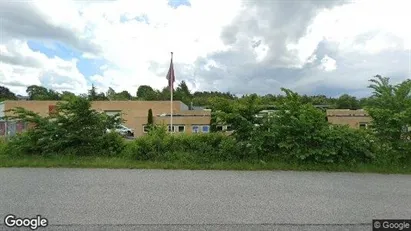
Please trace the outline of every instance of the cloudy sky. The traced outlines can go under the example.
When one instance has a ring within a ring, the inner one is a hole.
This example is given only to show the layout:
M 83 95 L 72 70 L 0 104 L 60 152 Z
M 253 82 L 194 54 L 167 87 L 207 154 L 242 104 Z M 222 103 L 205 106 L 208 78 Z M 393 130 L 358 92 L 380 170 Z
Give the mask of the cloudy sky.
M 65 90 L 84 94 L 93 82 L 103 92 L 110 86 L 117 91 L 127 90 L 134 95 L 139 85 L 148 85 L 160 89 L 167 85 L 166 75 L 170 60 L 170 51 L 174 51 L 174 58 L 177 82 L 185 80 L 192 90 L 210 90 L 227 91 L 237 94 L 253 93 L 266 94 L 278 94 L 282 86 L 306 94 L 324 94 L 332 96 L 348 93 L 358 96 L 368 95 L 367 80 L 377 74 L 391 77 L 396 82 L 410 78 L 411 20 L 411 0 L 380 0 L 350 1 L 328 0 L 169 0 L 136 0 L 78 1 L 60 0 L 22 1 L 0 0 L 0 85 L 5 85 L 18 94 L 25 94 L 26 86 L 36 84 L 60 91 Z

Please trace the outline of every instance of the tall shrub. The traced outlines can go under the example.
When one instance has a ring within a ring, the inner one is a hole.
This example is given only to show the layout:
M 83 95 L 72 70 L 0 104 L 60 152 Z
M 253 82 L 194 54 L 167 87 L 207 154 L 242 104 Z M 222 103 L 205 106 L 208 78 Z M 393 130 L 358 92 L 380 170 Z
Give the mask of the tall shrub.
M 278 111 L 269 120 L 265 120 L 268 125 L 261 126 L 270 131 L 269 132 L 271 140 L 265 140 L 261 144 L 262 147 L 271 148 L 272 152 L 276 153 L 282 158 L 287 160 L 320 163 L 335 163 L 362 162 L 372 159 L 372 147 L 370 138 L 359 131 L 346 127 L 336 126 L 332 126 L 324 119 L 325 113 L 312 105 L 303 102 L 298 94 L 286 89 L 282 89 L 286 95 L 282 104 L 278 105 Z M 267 154 L 269 150 L 264 150 Z
M 369 114 L 372 118 L 371 128 L 375 133 L 382 143 L 385 143 L 384 151 L 391 150 L 390 156 L 394 160 L 400 160 L 404 158 L 411 158 L 411 146 L 410 142 L 411 132 L 411 80 L 407 80 L 395 85 L 390 84 L 389 79 L 378 75 L 369 81 L 372 83 L 368 86 L 373 90 L 373 104 L 367 107 L 366 108 Z
M 55 113 L 45 117 L 23 108 L 17 108 L 10 110 L 13 114 L 9 119 L 20 119 L 27 122 L 35 124 L 35 126 L 24 134 L 20 136 L 16 136 L 12 141 L 12 145 L 19 148 L 21 152 L 29 154 L 61 154 L 68 153 L 84 155 L 97 154 L 106 152 L 105 143 L 106 130 L 115 126 L 121 122 L 121 119 L 117 116 L 112 117 L 96 111 L 91 108 L 91 102 L 85 98 L 75 97 L 65 102 L 58 102 Z
M 162 133 L 166 130 L 158 129 L 145 136 L 137 138 L 136 140 L 128 144 L 124 152 L 125 156 L 133 159 L 145 161 L 163 161 L 195 163 L 209 163 L 225 161 L 237 161 L 241 159 L 241 150 L 233 138 L 220 133 L 198 134 L 194 135 L 184 134 L 176 134 Z
M 148 126 L 152 126 L 154 124 L 153 120 L 153 116 L 152 109 L 149 109 L 148 111 L 148 115 L 147 124 Z

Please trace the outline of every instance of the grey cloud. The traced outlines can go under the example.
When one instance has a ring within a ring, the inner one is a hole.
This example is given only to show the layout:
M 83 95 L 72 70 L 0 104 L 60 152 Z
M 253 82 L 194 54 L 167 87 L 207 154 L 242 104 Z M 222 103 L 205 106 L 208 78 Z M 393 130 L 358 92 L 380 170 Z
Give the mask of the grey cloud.
M 1 62 L 14 65 L 19 65 L 29 67 L 42 67 L 42 63 L 38 60 L 30 57 L 25 57 L 20 55 L 12 56 L 8 56 L 1 53 L 0 54 L 0 62 Z
M 246 45 L 255 36 L 264 38 L 265 42 L 270 47 L 270 51 L 265 60 L 267 65 L 284 66 L 290 63 L 298 61 L 296 56 L 288 51 L 286 47 L 287 43 L 299 41 L 297 40 L 306 34 L 306 30 L 312 20 L 320 10 L 337 6 L 346 3 L 346 1 L 336 1 L 308 0 L 306 1 L 250 1 L 246 3 L 246 10 L 238 15 L 231 24 L 224 29 L 221 35 L 222 40 L 227 44 L 237 47 L 242 46 L 247 46 L 247 51 L 250 52 L 253 45 Z
M 29 85 L 22 82 L 16 81 L 5 81 L 3 82 L 2 80 L 2 84 L 13 87 L 25 87 L 29 86 Z
M 94 44 L 84 39 L 80 38 L 72 31 L 66 28 L 53 25 L 30 1 L 0 1 L 0 14 L 1 30 L 3 38 L 33 39 L 52 40 L 59 41 L 69 45 L 81 51 L 97 54 L 101 51 L 101 48 Z
M 407 71 L 408 65 L 408 57 L 404 57 L 406 52 L 383 52 L 375 54 L 367 54 L 349 53 L 339 50 L 338 44 L 324 40 L 320 42 L 313 53 L 317 58 L 314 62 L 308 63 L 301 68 L 290 68 L 288 64 L 297 62 L 298 58 L 295 53 L 288 51 L 286 45 L 297 41 L 307 33 L 307 29 L 315 17 L 321 10 L 338 6 L 346 3 L 349 1 L 335 1 L 309 0 L 305 1 L 248 1 L 246 10 L 238 15 L 231 24 L 224 28 L 221 34 L 221 38 L 225 44 L 231 46 L 231 50 L 212 53 L 204 58 L 200 58 L 194 63 L 192 68 L 195 75 L 196 82 L 201 83 L 202 90 L 214 90 L 229 91 L 236 94 L 256 93 L 265 94 L 279 94 L 281 87 L 289 88 L 303 94 L 325 94 L 331 96 L 337 96 L 347 92 L 361 97 L 370 93 L 367 87 L 369 78 L 377 74 L 394 77 L 404 75 Z M 318 68 L 325 55 L 335 59 L 337 63 L 337 70 L 330 72 L 326 72 Z M 261 62 L 256 62 L 252 47 L 264 45 L 269 46 L 269 51 L 265 59 Z M 361 44 L 373 36 L 378 35 L 375 31 L 358 38 L 357 43 Z M 207 60 L 214 60 L 220 67 L 206 69 Z M 396 64 L 391 64 L 393 60 L 397 60 Z M 399 81 L 405 78 L 398 77 Z M 368 62 L 362 63 L 363 59 Z M 398 39 L 393 41 L 399 43 Z
M 246 10 L 238 15 L 231 24 L 224 28 L 221 34 L 221 38 L 226 45 L 230 45 L 234 48 L 228 51 L 210 54 L 206 59 L 214 60 L 218 64 L 227 68 L 214 68 L 208 71 L 204 67 L 206 60 L 198 60 L 195 64 L 198 73 L 198 77 L 203 78 L 209 84 L 205 87 L 211 89 L 218 83 L 218 88 L 236 93 L 249 93 L 250 91 L 262 93 L 279 93 L 281 87 L 292 87 L 294 82 L 298 80 L 299 76 L 303 76 L 306 71 L 293 68 L 284 68 L 291 63 L 295 63 L 298 59 L 295 55 L 287 50 L 286 45 L 291 42 L 296 42 L 300 38 L 305 35 L 307 27 L 319 10 L 346 3 L 343 1 L 251 1 L 246 3 Z M 261 45 L 263 43 L 269 46 L 269 52 L 264 60 L 258 64 L 255 60 L 255 56 L 253 52 L 253 48 Z
M 29 56 L 25 56 L 25 54 L 20 52 L 17 50 L 19 47 L 19 43 L 11 42 L 10 43 L 6 43 L 8 53 L 4 53 L 0 52 L 0 62 L 1 62 L 14 65 L 28 67 L 41 68 L 43 65 L 41 61 L 41 60 Z
M 386 51 L 375 55 L 354 53 L 335 54 L 330 56 L 336 60 L 338 67 L 336 71 L 328 72 L 318 71 L 317 66 L 319 60 L 307 67 L 304 75 L 296 81 L 294 89 L 300 92 L 309 93 L 319 93 L 326 94 L 331 96 L 338 95 L 345 93 L 349 93 L 361 97 L 369 95 L 371 92 L 367 87 L 369 84 L 368 80 L 378 74 L 385 76 L 390 77 L 394 83 L 404 81 L 408 76 L 407 75 L 410 61 L 408 55 L 408 51 Z M 303 84 L 306 77 L 314 81 L 307 84 Z
M 222 91 L 227 91 L 237 94 L 255 93 L 264 94 L 279 94 L 281 87 L 289 88 L 302 94 L 322 94 L 335 97 L 345 93 L 353 94 L 358 97 L 363 97 L 372 93 L 367 88 L 369 79 L 378 74 L 390 77 L 395 82 L 403 81 L 407 76 L 410 60 L 409 60 L 407 51 L 387 51 L 372 55 L 368 54 L 348 53 L 339 54 L 335 44 L 323 40 L 318 46 L 314 54 L 318 57 L 313 63 L 306 64 L 302 69 L 294 68 L 280 68 L 271 66 L 264 63 L 252 63 L 246 54 L 241 55 L 235 51 L 210 54 L 206 59 L 199 59 L 195 64 L 198 81 L 204 80 L 205 85 L 200 86 L 206 90 L 213 90 L 217 88 Z M 335 59 L 338 67 L 336 71 L 326 72 L 318 69 L 321 59 L 326 55 Z M 204 67 L 208 59 L 214 60 L 218 63 L 227 65 L 227 69 L 217 68 L 212 68 L 208 71 Z
M 262 41 L 261 40 L 257 40 L 259 41 L 254 42 L 252 46 L 254 48 L 256 48 L 260 46 Z
M 294 80 L 289 76 L 296 76 L 301 75 L 302 70 L 293 68 L 276 68 L 262 63 L 258 64 L 252 61 L 253 59 L 248 57 L 245 55 L 240 55 L 236 52 L 220 52 L 208 56 L 208 58 L 218 63 L 223 63 L 227 66 L 224 68 L 215 67 L 208 70 L 204 67 L 207 60 L 203 59 L 199 59 L 195 64 L 196 74 L 196 78 L 202 80 L 196 80 L 204 83 L 200 86 L 205 90 L 213 90 L 217 88 L 222 91 L 228 91 L 234 94 L 239 94 L 255 92 L 262 94 L 275 94 L 280 93 L 280 88 L 292 85 Z

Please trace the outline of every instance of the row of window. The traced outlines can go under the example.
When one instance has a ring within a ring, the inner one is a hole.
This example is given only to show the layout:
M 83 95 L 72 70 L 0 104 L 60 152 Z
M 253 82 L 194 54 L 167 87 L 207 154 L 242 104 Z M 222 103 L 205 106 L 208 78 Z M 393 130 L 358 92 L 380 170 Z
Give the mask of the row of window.
M 216 128 L 217 131 L 225 131 L 230 132 L 228 131 L 233 131 L 232 127 L 229 125 L 217 125 Z
M 210 131 L 210 126 L 208 125 L 192 125 L 191 128 L 192 133 L 209 133 Z M 171 132 L 177 132 L 181 133 L 186 131 L 186 126 L 184 125 L 173 125 L 172 128 L 169 124 L 168 127 L 168 131 Z M 150 128 L 146 125 L 143 125 L 143 129 L 144 133 L 147 133 L 149 129 Z
M 212 115 L 202 114 L 197 114 L 199 115 L 193 114 L 186 114 L 188 115 L 182 114 L 173 114 L 173 117 L 209 117 Z M 171 117 L 171 115 L 169 114 L 165 114 L 160 115 L 156 115 L 159 117 Z

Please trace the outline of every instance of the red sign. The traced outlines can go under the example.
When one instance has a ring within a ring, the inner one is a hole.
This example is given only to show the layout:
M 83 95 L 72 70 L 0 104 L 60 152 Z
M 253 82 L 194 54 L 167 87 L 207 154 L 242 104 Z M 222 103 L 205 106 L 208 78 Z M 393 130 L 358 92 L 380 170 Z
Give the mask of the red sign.
M 49 105 L 49 115 L 55 114 L 57 112 L 56 109 L 56 105 Z

